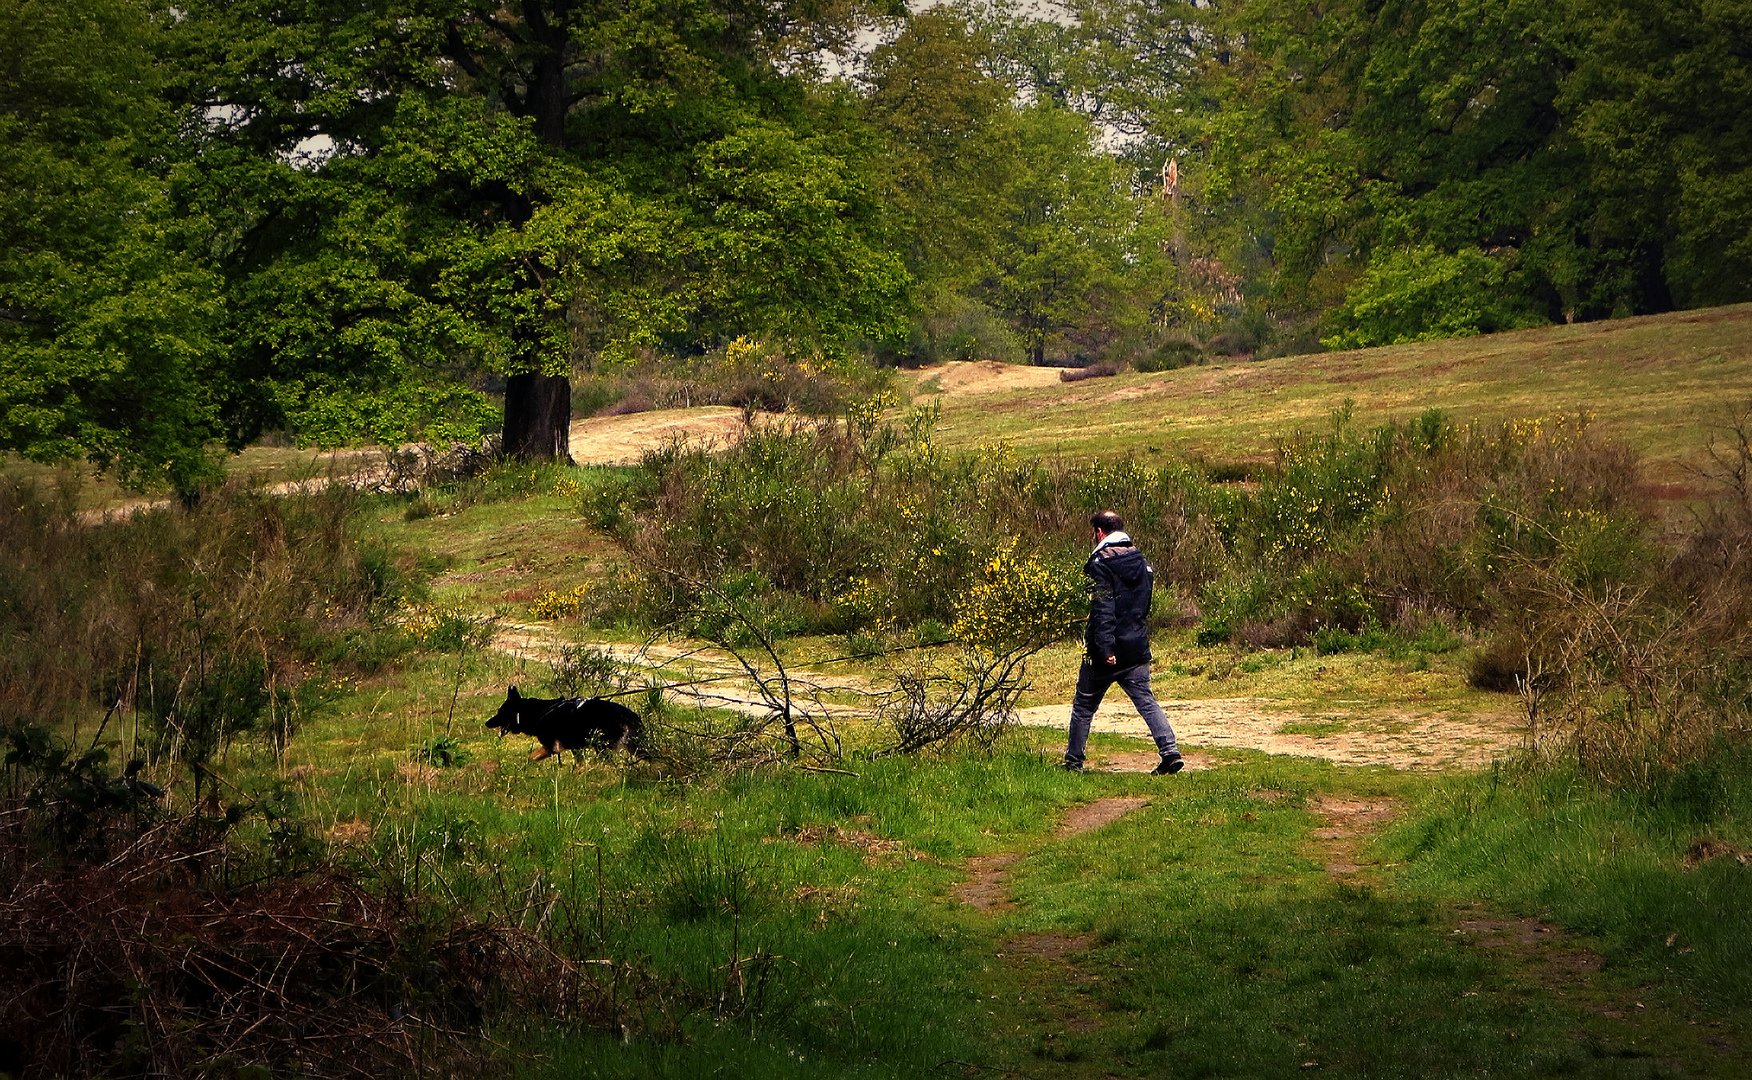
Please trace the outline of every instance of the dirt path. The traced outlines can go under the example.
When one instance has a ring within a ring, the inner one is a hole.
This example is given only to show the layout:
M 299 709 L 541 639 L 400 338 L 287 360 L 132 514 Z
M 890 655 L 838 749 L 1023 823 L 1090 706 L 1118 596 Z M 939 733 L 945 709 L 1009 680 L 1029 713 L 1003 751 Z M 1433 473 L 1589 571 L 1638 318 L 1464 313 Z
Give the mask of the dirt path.
M 986 914 L 1014 908 L 1008 887 L 1009 869 L 1027 853 L 1021 852 L 1000 852 L 971 858 L 967 864 L 967 878 L 953 891 L 958 900 Z M 1109 797 L 1074 806 L 1067 811 L 1052 835 L 1055 840 L 1093 831 L 1149 804 L 1149 800 L 1141 797 Z
M 1321 862 L 1330 876 L 1340 879 L 1350 879 L 1365 875 L 1376 865 L 1363 860 L 1362 850 L 1368 839 L 1383 828 L 1398 812 L 1398 805 L 1389 798 L 1333 795 L 1320 795 L 1310 807 L 1324 819 L 1324 824 L 1310 833 L 1310 845 L 1317 861 Z
M 1513 716 L 1456 717 L 1373 710 L 1323 715 L 1322 721 L 1309 723 L 1303 715 L 1259 698 L 1161 701 L 1179 741 L 1207 749 L 1227 747 L 1259 750 L 1269 753 L 1323 758 L 1344 765 L 1384 765 L 1402 769 L 1433 770 L 1486 767 L 1494 756 L 1522 744 L 1522 730 Z M 1091 730 L 1145 737 L 1144 725 L 1122 695 L 1111 695 L 1097 713 Z M 1069 704 L 1032 707 L 1018 710 L 1019 724 L 1063 728 L 1068 720 Z
M 688 674 L 669 680 L 700 679 L 700 685 L 671 687 L 667 693 L 704 708 L 719 708 L 754 716 L 768 716 L 773 710 L 732 654 L 709 646 L 682 646 L 659 643 L 637 645 L 596 642 L 569 643 L 547 628 L 532 624 L 506 623 L 496 626 L 493 648 L 512 656 L 550 664 L 558 660 L 567 644 L 579 644 L 602 650 L 626 665 L 656 673 L 660 668 L 682 666 Z M 859 718 L 868 714 L 857 706 L 828 704 L 821 700 L 824 696 L 869 694 L 872 688 L 860 678 L 787 667 L 794 707 L 803 713 L 837 719 Z
M 646 452 L 677 442 L 689 445 L 722 448 L 734 445 L 748 429 L 742 409 L 725 406 L 707 406 L 687 409 L 669 409 L 618 416 L 586 418 L 572 421 L 569 432 L 570 450 L 574 461 L 580 465 L 615 465 L 636 464 Z M 754 422 L 758 427 L 781 423 L 785 417 L 772 413 L 755 413 Z
M 1311 725 L 1301 715 L 1255 697 L 1161 702 L 1181 742 L 1200 748 L 1187 755 L 1187 769 L 1195 771 L 1221 764 L 1207 752 L 1219 748 L 1255 749 L 1268 753 L 1322 758 L 1342 765 L 1382 765 L 1411 771 L 1485 767 L 1494 756 L 1521 745 L 1522 730 L 1513 716 L 1457 717 L 1378 711 L 1330 715 Z M 746 679 L 730 678 L 742 670 L 729 653 L 709 648 L 656 644 L 640 647 L 607 643 L 590 643 L 637 667 L 690 664 L 699 677 L 718 681 L 670 691 L 699 705 L 765 716 L 770 707 Z M 854 705 L 825 705 L 812 699 L 820 694 L 858 695 L 876 690 L 859 678 L 799 668 L 790 672 L 799 703 L 841 719 L 862 718 L 868 711 Z M 530 624 L 500 624 L 494 642 L 499 651 L 544 663 L 555 662 L 568 642 L 548 627 Z M 1143 724 L 1122 697 L 1102 703 L 1092 730 L 1133 736 L 1147 746 Z M 1090 767 L 1093 771 L 1149 772 L 1158 760 L 1153 750 L 1091 752 Z M 1019 709 L 1015 720 L 1024 725 L 1064 729 L 1069 713 L 1069 703 Z

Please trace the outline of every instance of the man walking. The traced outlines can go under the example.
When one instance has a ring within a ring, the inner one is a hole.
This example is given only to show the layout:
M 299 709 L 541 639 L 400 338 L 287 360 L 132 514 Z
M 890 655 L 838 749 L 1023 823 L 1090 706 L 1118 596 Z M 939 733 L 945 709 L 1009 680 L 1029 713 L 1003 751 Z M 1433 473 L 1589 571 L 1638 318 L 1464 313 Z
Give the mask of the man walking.
M 1161 759 L 1152 774 L 1159 775 L 1178 773 L 1184 765 L 1173 730 L 1150 688 L 1150 651 L 1147 621 L 1152 599 L 1153 570 L 1124 529 L 1123 520 L 1113 511 L 1102 511 L 1091 518 L 1095 546 L 1084 568 L 1091 582 L 1091 604 L 1085 639 L 1086 648 L 1070 713 L 1068 745 L 1063 768 L 1079 772 L 1084 766 L 1085 749 L 1094 714 L 1110 686 L 1118 682 L 1144 720 L 1156 744 Z

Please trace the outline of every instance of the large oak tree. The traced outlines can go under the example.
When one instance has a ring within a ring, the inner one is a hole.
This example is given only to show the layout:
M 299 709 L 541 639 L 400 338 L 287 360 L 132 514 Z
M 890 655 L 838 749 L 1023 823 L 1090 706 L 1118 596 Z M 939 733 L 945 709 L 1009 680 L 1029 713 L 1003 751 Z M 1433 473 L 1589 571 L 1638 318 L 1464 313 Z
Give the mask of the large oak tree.
M 216 255 L 234 285 L 238 400 L 226 411 L 246 429 L 287 422 L 338 438 L 415 432 L 410 421 L 444 415 L 466 425 L 481 402 L 461 384 L 482 371 L 504 377 L 504 450 L 525 459 L 566 456 L 571 369 L 648 346 L 688 351 L 739 333 L 764 334 L 816 348 L 893 333 L 907 282 L 899 260 L 883 252 L 860 146 L 817 121 L 829 92 L 810 77 L 810 60 L 845 33 L 860 8 L 800 0 L 659 3 L 648 0 L 529 0 L 518 3 L 196 0 L 180 19 L 185 102 L 206 118 L 198 157 L 207 183 L 190 191 L 191 204 L 222 205 L 235 226 L 215 239 Z

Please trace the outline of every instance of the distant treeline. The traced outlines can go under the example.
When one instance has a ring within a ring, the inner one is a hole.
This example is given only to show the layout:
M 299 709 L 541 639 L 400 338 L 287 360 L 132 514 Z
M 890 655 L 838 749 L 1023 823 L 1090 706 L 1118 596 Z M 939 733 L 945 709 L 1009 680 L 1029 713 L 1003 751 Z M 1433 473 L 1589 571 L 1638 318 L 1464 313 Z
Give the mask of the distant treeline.
M 501 2 L 25 0 L 0 10 L 0 448 L 47 459 L 85 457 L 191 490 L 212 473 L 210 450 L 278 430 L 321 440 L 475 437 L 503 420 L 512 448 L 532 457 L 563 450 L 570 378 L 720 353 L 735 342 L 805 369 L 969 357 L 1167 367 L 1213 352 L 1244 354 L 1375 344 L 1752 298 L 1752 0 L 1673 3 L 1471 0 L 1460 3 L 1075 0 L 1052 22 L 993 4 L 944 5 L 910 16 L 896 0 L 720 0 L 688 5 L 600 0 Z

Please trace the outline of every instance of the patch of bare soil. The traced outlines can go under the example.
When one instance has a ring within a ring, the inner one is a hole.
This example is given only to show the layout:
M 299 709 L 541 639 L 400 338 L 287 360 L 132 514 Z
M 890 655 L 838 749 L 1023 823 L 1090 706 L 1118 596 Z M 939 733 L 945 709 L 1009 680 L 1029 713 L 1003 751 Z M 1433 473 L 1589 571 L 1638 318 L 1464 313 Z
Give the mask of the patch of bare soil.
M 1575 943 L 1560 928 L 1536 919 L 1464 909 L 1452 933 L 1470 945 L 1506 956 L 1544 990 L 1562 997 L 1579 998 L 1585 1008 L 1620 1020 L 1629 1014 L 1627 1009 L 1644 1009 L 1641 1003 L 1615 1001 L 1601 995 L 1593 977 L 1603 968 L 1603 958 L 1596 952 Z
M 1008 364 L 995 360 L 975 361 L 953 361 L 920 369 L 916 373 L 919 382 L 923 383 L 934 378 L 940 392 L 952 395 L 969 395 L 1059 385 L 1059 369 Z
M 1002 852 L 974 857 L 967 862 L 967 877 L 954 891 L 958 900 L 984 912 L 1007 910 L 1014 906 L 1008 890 L 1009 870 L 1023 855 L 1016 852 Z M 1141 797 L 1111 797 L 1073 806 L 1063 817 L 1053 834 L 1060 839 L 1097 829 L 1149 804 L 1149 800 Z
M 1316 800 L 1312 808 L 1326 823 L 1310 834 L 1316 856 L 1324 865 L 1328 873 L 1336 878 L 1353 878 L 1372 868 L 1373 864 L 1363 862 L 1360 854 L 1363 843 L 1396 815 L 1398 806 L 1391 798 L 1324 795 Z
M 1009 869 L 1022 858 L 1020 853 L 1005 852 L 972 857 L 967 864 L 967 878 L 955 888 L 954 893 L 958 900 L 984 913 L 1013 909 L 1014 904 L 1008 891 Z
M 923 853 L 911 849 L 902 841 L 880 837 L 864 829 L 819 824 L 802 827 L 790 838 L 801 844 L 818 844 L 830 842 L 854 848 L 862 853 L 866 865 L 873 867 L 888 865 L 909 859 L 916 860 L 924 857 Z
M 1280 730 L 1289 722 L 1304 719 L 1298 714 L 1281 710 L 1258 698 L 1231 698 L 1160 702 L 1181 742 L 1208 747 L 1232 747 L 1296 756 L 1316 757 L 1347 765 L 1384 765 L 1402 769 L 1437 770 L 1486 767 L 1494 756 L 1520 745 L 1523 737 L 1521 724 L 1513 715 L 1458 717 L 1377 710 L 1338 717 L 1342 729 L 1315 734 Z M 1123 695 L 1111 695 L 1094 717 L 1092 731 L 1145 736 L 1144 725 Z M 1032 707 L 1018 710 L 1018 722 L 1034 726 L 1063 727 L 1068 721 L 1069 704 Z
M 738 442 L 750 428 L 741 409 L 727 406 L 707 406 L 685 409 L 668 409 L 616 416 L 579 419 L 572 422 L 569 433 L 571 455 L 578 465 L 613 465 L 636 464 L 645 453 L 675 442 L 710 448 L 726 448 Z M 755 413 L 753 422 L 758 426 L 772 424 L 780 419 L 777 414 Z
M 1084 952 L 1096 942 L 1094 936 L 1089 934 L 1030 933 L 1012 936 L 1006 940 L 1004 950 L 999 956 L 1011 955 L 1050 960 L 1066 960 Z
M 1685 868 L 1694 870 L 1706 862 L 1719 858 L 1727 858 L 1732 859 L 1742 865 L 1752 865 L 1752 851 L 1743 851 L 1728 843 L 1714 838 L 1705 837 L 1695 841 L 1688 847 L 1684 860 Z
M 1068 837 L 1097 829 L 1149 804 L 1149 800 L 1141 797 L 1110 797 L 1072 807 L 1061 820 L 1055 832 L 1056 837 Z

